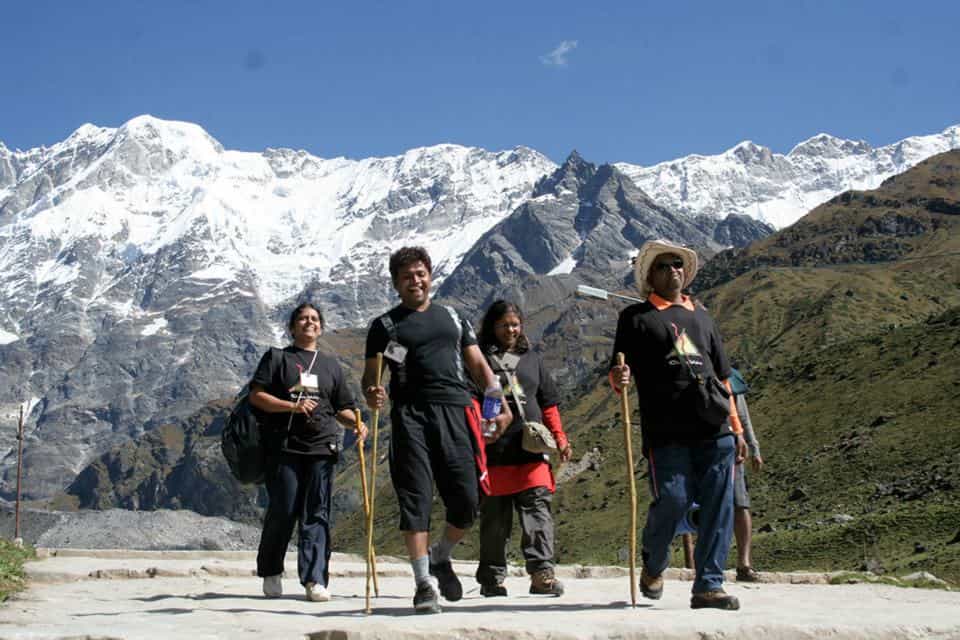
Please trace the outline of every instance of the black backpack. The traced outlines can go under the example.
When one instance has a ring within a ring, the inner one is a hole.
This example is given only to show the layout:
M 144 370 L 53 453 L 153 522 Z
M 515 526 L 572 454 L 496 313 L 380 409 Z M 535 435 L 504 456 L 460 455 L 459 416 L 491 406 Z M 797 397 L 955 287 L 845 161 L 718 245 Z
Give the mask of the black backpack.
M 233 476 L 242 484 L 260 484 L 264 481 L 266 470 L 266 450 L 261 432 L 260 422 L 262 418 L 249 402 L 249 384 L 238 394 L 238 399 L 227 420 L 221 435 L 221 450 Z M 271 371 L 276 371 L 282 353 L 280 349 L 271 348 Z

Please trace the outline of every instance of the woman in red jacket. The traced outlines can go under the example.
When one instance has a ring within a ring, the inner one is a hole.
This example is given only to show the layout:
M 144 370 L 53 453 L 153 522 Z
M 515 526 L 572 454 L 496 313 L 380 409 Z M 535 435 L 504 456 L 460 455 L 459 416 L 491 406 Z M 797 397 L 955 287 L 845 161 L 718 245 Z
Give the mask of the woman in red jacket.
M 523 405 L 523 414 L 528 421 L 540 422 L 547 426 L 555 438 L 561 462 L 571 459 L 572 451 L 563 429 L 558 409 L 559 397 L 553 381 L 539 354 L 533 351 L 523 331 L 523 315 L 517 305 L 501 300 L 491 304 L 482 321 L 479 344 L 495 373 L 500 377 L 504 399 L 511 404 L 512 418 L 501 416 L 494 420 L 496 431 L 485 446 L 491 491 L 480 506 L 480 561 L 476 576 L 484 596 L 507 596 L 504 580 L 507 572 L 506 547 L 511 535 L 513 511 L 517 511 L 522 531 L 521 548 L 531 580 L 530 593 L 558 596 L 563 594 L 563 584 L 554 576 L 554 530 L 551 506 L 555 483 L 547 455 L 529 453 L 522 448 L 523 419 L 516 405 L 517 398 Z

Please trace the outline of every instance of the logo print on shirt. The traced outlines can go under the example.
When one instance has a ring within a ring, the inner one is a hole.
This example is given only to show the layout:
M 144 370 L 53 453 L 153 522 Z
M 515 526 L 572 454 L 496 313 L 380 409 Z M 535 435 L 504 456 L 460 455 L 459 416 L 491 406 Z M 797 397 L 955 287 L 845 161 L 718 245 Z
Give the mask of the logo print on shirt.
M 693 364 L 702 364 L 702 357 L 700 351 L 694 343 L 689 337 L 685 329 L 681 329 L 674 323 L 670 323 L 674 333 L 674 347 L 667 357 L 668 363 L 677 365 L 681 364 L 681 358 L 686 358 Z

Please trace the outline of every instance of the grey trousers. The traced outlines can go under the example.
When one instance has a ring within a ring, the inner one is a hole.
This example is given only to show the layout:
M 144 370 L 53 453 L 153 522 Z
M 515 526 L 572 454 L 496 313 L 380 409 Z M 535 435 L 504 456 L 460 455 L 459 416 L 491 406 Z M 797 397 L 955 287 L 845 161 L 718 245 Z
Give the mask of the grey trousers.
M 485 496 L 480 504 L 480 557 L 476 577 L 479 583 L 495 583 L 507 575 L 507 545 L 511 538 L 513 510 L 518 513 L 522 533 L 521 550 L 526 562 L 526 571 L 531 575 L 540 570 L 554 567 L 554 526 L 551 509 L 552 493 L 543 486 L 528 489 L 518 493 L 504 496 Z

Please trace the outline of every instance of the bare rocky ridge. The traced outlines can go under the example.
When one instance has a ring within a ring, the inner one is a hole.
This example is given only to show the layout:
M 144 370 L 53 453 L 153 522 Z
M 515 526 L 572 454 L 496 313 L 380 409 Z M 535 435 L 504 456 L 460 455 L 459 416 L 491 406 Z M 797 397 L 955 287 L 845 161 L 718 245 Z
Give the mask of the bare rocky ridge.
M 57 548 L 92 549 L 163 550 L 203 550 L 220 551 L 256 549 L 259 542 L 260 528 L 224 518 L 202 516 L 189 510 L 175 510 L 135 511 L 126 509 L 86 510 L 75 512 L 61 512 L 24 509 L 21 513 L 21 535 L 26 543 L 36 547 Z M 5 505 L 0 511 L 0 533 L 12 539 L 14 527 L 14 515 L 10 505 Z

